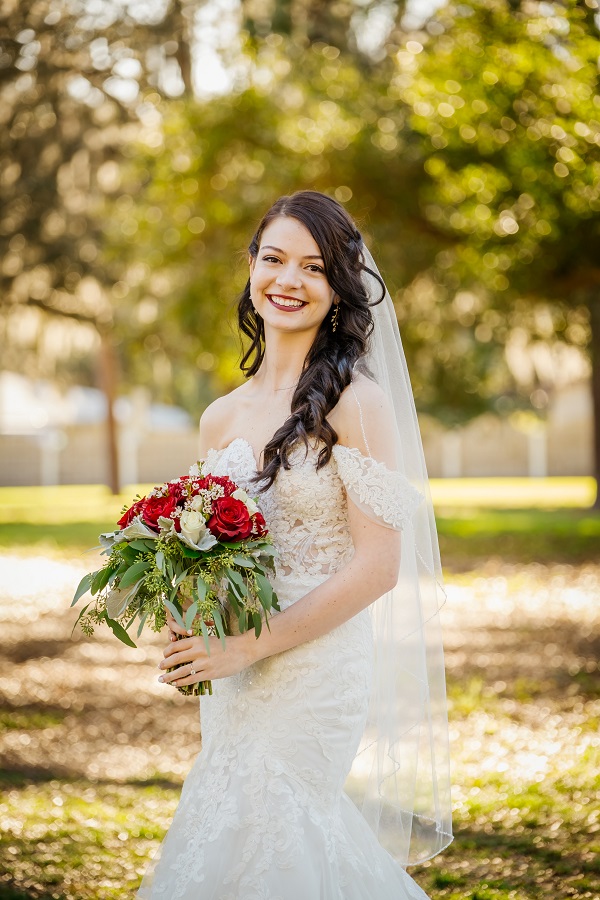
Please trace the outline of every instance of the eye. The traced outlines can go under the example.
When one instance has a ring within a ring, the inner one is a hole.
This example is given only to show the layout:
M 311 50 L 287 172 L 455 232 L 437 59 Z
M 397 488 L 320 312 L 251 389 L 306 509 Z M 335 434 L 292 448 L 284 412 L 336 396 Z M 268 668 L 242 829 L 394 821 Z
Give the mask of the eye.
M 310 264 L 307 268 L 312 272 L 324 274 L 324 269 L 316 264 Z
M 278 262 L 280 261 L 277 257 L 269 255 L 267 255 L 263 257 L 263 261 L 272 262 Z

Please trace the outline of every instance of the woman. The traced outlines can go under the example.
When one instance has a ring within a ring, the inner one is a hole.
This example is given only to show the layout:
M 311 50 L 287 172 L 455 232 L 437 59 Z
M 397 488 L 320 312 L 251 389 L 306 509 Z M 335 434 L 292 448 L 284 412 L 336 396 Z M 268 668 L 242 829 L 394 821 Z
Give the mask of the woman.
M 146 876 L 139 897 L 157 900 L 385 900 L 426 897 L 402 866 L 431 857 L 451 841 L 440 642 L 437 633 L 439 559 L 418 427 L 391 300 L 354 223 L 340 204 L 321 193 L 305 191 L 279 199 L 264 217 L 249 247 L 249 279 L 239 303 L 239 325 L 252 343 L 241 364 L 248 381 L 207 408 L 200 422 L 201 453 L 208 471 L 229 476 L 257 496 L 279 555 L 274 585 L 282 609 L 257 640 L 252 632 L 227 638 L 225 650 L 215 638 L 208 654 L 201 637 L 173 641 L 179 626 L 171 619 L 171 640 L 160 666 L 187 665 L 159 676 L 165 684 L 185 685 L 212 678 L 215 693 L 202 704 L 203 749 L 185 783 L 179 807 L 153 873 Z

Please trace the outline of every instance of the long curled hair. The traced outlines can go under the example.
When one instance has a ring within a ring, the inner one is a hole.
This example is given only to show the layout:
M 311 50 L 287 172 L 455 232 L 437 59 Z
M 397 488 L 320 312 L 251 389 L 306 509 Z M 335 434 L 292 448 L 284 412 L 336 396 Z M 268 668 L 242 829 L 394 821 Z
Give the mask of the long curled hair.
M 248 249 L 252 258 L 256 260 L 263 231 L 272 220 L 285 216 L 295 218 L 307 228 L 318 246 L 323 259 L 326 278 L 339 299 L 336 332 L 332 327 L 329 316 L 325 317 L 304 362 L 304 367 L 292 398 L 290 415 L 265 446 L 263 468 L 253 479 L 261 484 L 259 490 L 264 491 L 272 485 L 280 468 L 290 469 L 289 455 L 293 447 L 301 440 L 308 451 L 308 437 L 313 438 L 324 445 L 318 454 L 317 470 L 328 463 L 338 437 L 326 417 L 336 405 L 342 392 L 351 382 L 354 365 L 366 352 L 368 339 L 374 327 L 368 295 L 360 273 L 366 271 L 380 282 L 382 290 L 381 297 L 375 303 L 381 302 L 385 295 L 385 287 L 379 275 L 364 265 L 361 257 L 362 237 L 355 224 L 341 204 L 320 192 L 305 190 L 279 198 L 261 220 Z M 250 277 L 238 301 L 238 322 L 240 330 L 251 342 L 239 365 L 246 377 L 251 377 L 260 369 L 265 353 L 264 321 L 251 304 Z

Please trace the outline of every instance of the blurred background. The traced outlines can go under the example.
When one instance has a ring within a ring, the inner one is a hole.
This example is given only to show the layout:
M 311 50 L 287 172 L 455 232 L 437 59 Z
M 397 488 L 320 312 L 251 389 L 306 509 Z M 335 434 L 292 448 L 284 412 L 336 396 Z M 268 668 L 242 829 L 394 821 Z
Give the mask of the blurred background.
M 247 278 L 246 248 L 262 212 L 281 194 L 309 187 L 335 195 L 356 219 L 392 292 L 409 365 L 433 489 L 448 591 L 445 613 L 457 828 L 456 844 L 414 876 L 432 896 L 463 900 L 597 897 L 600 893 L 598 857 L 600 519 L 597 482 L 600 471 L 600 19 L 598 0 L 464 0 L 144 0 L 4 0 L 0 14 L 0 603 L 2 669 L 0 681 L 0 897 L 81 900 L 130 896 L 165 829 L 200 739 L 196 705 L 157 686 L 153 670 L 164 641 L 150 635 L 132 652 L 107 635 L 91 640 L 69 635 L 75 618 L 67 607 L 79 578 L 99 560 L 84 553 L 139 489 L 183 473 L 197 457 L 197 419 L 209 401 L 240 383 L 234 303 Z

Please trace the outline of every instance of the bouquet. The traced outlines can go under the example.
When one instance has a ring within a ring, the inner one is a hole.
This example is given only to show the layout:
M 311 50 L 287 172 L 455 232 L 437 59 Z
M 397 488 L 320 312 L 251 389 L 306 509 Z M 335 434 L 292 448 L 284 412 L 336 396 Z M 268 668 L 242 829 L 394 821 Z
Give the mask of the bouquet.
M 209 635 L 217 635 L 224 644 L 226 635 L 232 633 L 234 619 L 240 632 L 254 628 L 257 637 L 272 610 L 279 610 L 278 602 L 267 575 L 274 567 L 275 552 L 263 517 L 254 499 L 227 477 L 203 474 L 202 463 L 190 467 L 189 474 L 154 488 L 146 497 L 137 497 L 129 508 L 125 508 L 115 531 L 100 535 L 101 548 L 108 559 L 101 568 L 84 576 L 78 587 L 71 606 L 89 591 L 93 598 L 81 611 L 76 622 L 87 636 L 93 634 L 95 625 L 106 623 L 120 640 L 132 647 L 136 646 L 127 630 L 138 619 L 137 637 L 147 623 L 156 632 L 165 626 L 168 609 L 181 627 L 203 637 L 207 647 Z M 210 681 L 177 688 L 185 694 L 213 693 Z

